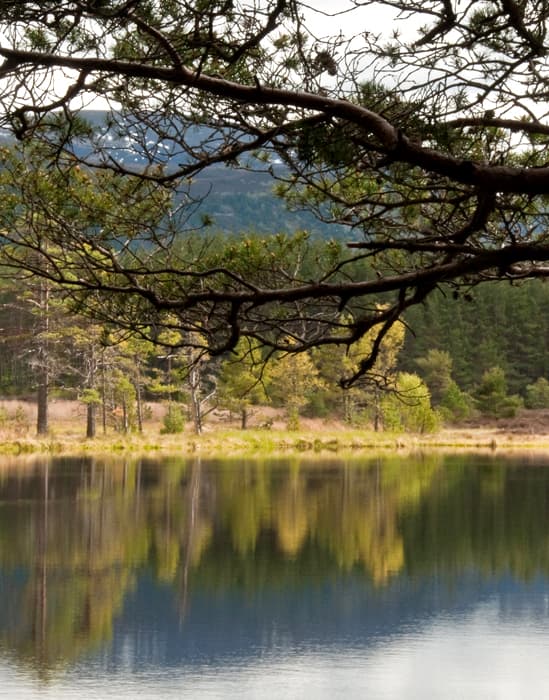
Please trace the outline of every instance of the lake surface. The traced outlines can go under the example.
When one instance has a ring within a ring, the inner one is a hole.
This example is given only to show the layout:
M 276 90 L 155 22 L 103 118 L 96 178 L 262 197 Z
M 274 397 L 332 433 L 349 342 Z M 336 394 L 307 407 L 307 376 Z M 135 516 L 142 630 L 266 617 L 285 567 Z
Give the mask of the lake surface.
M 0 460 L 0 698 L 225 699 L 440 699 L 475 698 L 536 700 L 549 697 L 549 459 L 427 455 L 423 457 L 316 461 L 296 458 L 275 461 L 159 459 Z

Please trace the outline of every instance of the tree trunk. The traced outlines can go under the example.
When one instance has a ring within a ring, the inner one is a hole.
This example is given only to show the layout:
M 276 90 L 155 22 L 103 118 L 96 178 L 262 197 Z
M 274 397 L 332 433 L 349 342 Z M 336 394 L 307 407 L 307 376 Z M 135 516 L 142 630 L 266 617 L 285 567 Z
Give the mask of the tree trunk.
M 41 370 L 41 375 L 37 391 L 37 435 L 42 436 L 47 435 L 49 429 L 48 408 L 48 379 L 47 370 Z
M 202 434 L 202 417 L 200 391 L 200 369 L 196 366 L 192 366 L 189 372 L 188 379 L 192 418 L 195 434 Z
M 38 354 L 37 371 L 39 375 L 37 393 L 37 435 L 42 436 L 47 435 L 49 428 L 48 410 L 49 376 L 49 367 L 50 363 L 48 334 L 49 330 L 49 290 L 47 282 L 42 282 L 40 286 L 38 343 Z
M 247 429 L 248 416 L 248 412 L 247 407 L 243 406 L 241 410 L 241 429 L 243 430 Z
M 376 383 L 374 390 L 374 431 L 377 432 L 381 429 L 381 416 L 380 393 L 380 389 Z
M 97 412 L 96 399 L 95 395 L 90 396 L 90 400 L 87 406 L 86 435 L 87 438 L 94 438 L 96 434 L 96 414 Z M 95 349 L 92 342 L 89 347 L 88 362 L 88 369 L 87 384 L 92 394 L 96 393 L 96 381 L 97 365 Z
M 195 400 L 197 399 L 191 395 L 191 410 L 194 429 L 195 433 L 198 435 L 202 433 L 202 419 L 200 402 Z
M 137 423 L 139 435 L 143 433 L 143 426 L 142 403 L 140 372 L 134 382 L 136 397 Z
M 107 415 L 106 392 L 106 375 L 105 362 L 104 351 L 103 353 L 102 359 L 101 376 L 101 395 L 102 417 L 102 424 L 103 434 L 106 435 L 107 431 Z
M 96 434 L 96 404 L 92 402 L 87 405 L 87 423 L 86 438 L 94 438 Z
M 344 419 L 347 424 L 352 424 L 354 416 L 353 413 L 353 403 L 349 394 L 346 390 L 343 395 L 344 411 Z

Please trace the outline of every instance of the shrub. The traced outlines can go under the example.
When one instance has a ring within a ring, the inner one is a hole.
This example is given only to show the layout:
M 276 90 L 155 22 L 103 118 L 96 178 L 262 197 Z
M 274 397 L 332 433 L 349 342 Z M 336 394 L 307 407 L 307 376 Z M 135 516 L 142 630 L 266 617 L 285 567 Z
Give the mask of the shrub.
M 472 397 L 464 391 L 462 391 L 454 380 L 451 380 L 442 398 L 440 409 L 444 420 L 451 422 L 465 420 L 471 416 L 474 410 L 474 402 Z
M 397 431 L 401 430 L 419 433 L 425 433 L 434 432 L 439 428 L 440 422 L 438 414 L 432 409 L 429 391 L 425 384 L 417 374 L 401 373 L 397 376 L 396 391 L 383 399 L 382 404 L 383 421 L 386 429 Z
M 517 395 L 508 395 L 505 374 L 502 368 L 498 367 L 494 367 L 484 372 L 481 383 L 476 392 L 476 400 L 477 406 L 482 414 L 496 418 L 501 418 L 514 417 L 518 409 L 522 407 L 523 403 L 522 399 Z
M 540 409 L 549 408 L 549 381 L 543 377 L 539 377 L 533 384 L 529 384 L 526 388 L 525 407 L 532 409 Z
M 176 404 L 170 403 L 164 416 L 163 421 L 163 426 L 161 429 L 161 434 L 175 434 L 183 432 L 185 425 L 185 420 L 183 412 L 180 406 Z

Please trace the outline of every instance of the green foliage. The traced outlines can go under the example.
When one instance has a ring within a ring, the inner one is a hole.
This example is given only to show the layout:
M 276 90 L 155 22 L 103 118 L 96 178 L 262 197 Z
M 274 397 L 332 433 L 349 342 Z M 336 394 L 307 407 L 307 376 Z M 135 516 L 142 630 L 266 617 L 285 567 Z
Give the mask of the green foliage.
M 517 411 L 523 404 L 522 399 L 516 395 L 508 395 L 505 374 L 502 368 L 496 366 L 486 371 L 483 375 L 482 380 L 475 394 L 476 404 L 482 414 L 496 418 L 513 417 Z
M 465 392 L 463 392 L 452 377 L 452 359 L 448 351 L 435 349 L 430 349 L 425 356 L 417 359 L 416 364 L 420 368 L 420 372 L 429 389 L 433 405 L 438 409 L 443 420 L 449 422 L 459 422 L 470 417 L 474 409 L 474 403 L 472 397 Z
M 136 393 L 135 386 L 129 378 L 123 375 L 119 375 L 114 385 L 113 389 L 114 399 L 117 405 L 120 406 L 120 419 L 116 428 L 125 432 L 132 430 L 136 427 Z
M 289 405 L 287 412 L 287 421 L 286 426 L 287 430 L 291 431 L 295 431 L 299 430 L 300 426 L 299 413 L 298 407 L 294 405 Z
M 344 403 L 345 396 L 348 392 L 342 391 L 339 387 L 326 384 L 310 396 L 307 406 L 303 409 L 303 414 L 308 417 L 319 418 L 323 418 L 340 413 L 342 404 Z
M 527 408 L 534 409 L 544 409 L 549 408 L 549 381 L 544 377 L 539 377 L 533 384 L 529 384 L 526 388 L 526 394 L 524 403 Z
M 183 433 L 185 426 L 185 419 L 182 407 L 174 403 L 169 403 L 165 414 L 163 418 L 163 424 L 161 430 L 160 429 L 161 434 L 174 434 Z
M 304 411 L 308 415 L 315 417 L 323 417 L 330 414 L 336 414 L 348 417 L 347 407 L 354 406 L 357 395 L 357 389 L 343 390 L 338 384 L 338 378 L 346 360 L 345 348 L 335 346 L 333 347 L 322 347 L 314 349 L 311 356 L 322 382 L 312 394 Z
M 444 421 L 453 422 L 459 422 L 467 419 L 471 417 L 474 411 L 474 399 L 467 393 L 461 390 L 454 380 L 450 379 L 449 383 L 438 407 Z
M 436 349 L 430 349 L 426 355 L 417 359 L 416 363 L 420 370 L 421 375 L 428 387 L 430 392 L 432 401 L 434 405 L 439 405 L 442 401 L 450 385 L 452 368 L 452 360 L 449 352 Z
M 213 0 L 170 2 L 104 3 L 3 3 L 1 17 L 8 59 L 2 100 L 5 119 L 19 138 L 16 157 L 6 154 L 0 178 L 4 207 L 2 229 L 10 263 L 59 282 L 73 297 L 72 306 L 154 338 L 162 325 L 205 335 L 200 347 L 216 356 L 248 334 L 275 348 L 287 332 L 304 348 L 330 340 L 340 310 L 355 305 L 349 331 L 367 330 L 376 301 L 389 303 L 384 331 L 398 315 L 446 282 L 472 285 L 494 275 L 512 279 L 545 273 L 535 265 L 546 258 L 547 209 L 543 170 L 525 177 L 545 163 L 544 107 L 546 91 L 545 3 L 415 3 L 381 2 L 379 6 L 401 11 L 398 22 L 412 32 L 400 41 L 398 30 L 345 35 L 317 37 L 306 29 L 316 3 L 292 2 L 236 3 Z M 200 232 L 194 247 L 179 243 L 177 225 L 220 226 L 237 217 L 229 199 L 240 200 L 240 226 L 261 230 L 259 218 L 286 230 L 288 221 L 274 215 L 264 191 L 249 185 L 263 163 L 262 184 L 274 175 L 291 207 L 308 210 L 363 237 L 360 252 L 348 253 L 357 263 L 368 258 L 368 275 L 359 266 L 325 266 L 327 257 L 310 255 L 309 241 L 302 235 L 298 245 L 274 235 L 263 241 L 251 235 L 218 249 Z M 449 344 L 468 338 L 459 359 L 451 352 L 459 386 L 472 390 L 484 369 L 500 362 L 513 392 L 547 371 L 539 365 L 545 350 L 512 360 L 511 343 L 489 330 L 476 317 L 469 336 L 449 327 Z M 88 99 L 109 97 L 119 106 L 95 132 L 73 114 L 84 92 Z M 49 94 L 61 65 L 90 80 L 77 80 L 63 96 Z M 116 138 L 129 135 L 144 159 L 139 165 L 120 162 Z M 435 405 L 442 401 L 450 381 L 431 368 L 429 385 Z M 442 331 L 436 343 L 431 336 L 403 370 L 416 370 L 413 360 L 433 348 L 448 352 Z M 219 171 L 235 174 L 240 192 L 226 194 Z M 216 212 L 199 200 L 209 192 L 221 192 Z M 79 165 L 75 140 L 94 157 Z M 490 318 L 508 318 L 504 300 Z M 355 11 L 377 3 L 350 2 Z M 161 152 L 165 147 L 170 153 L 169 173 Z M 178 220 L 175 199 L 185 210 Z M 416 81 L 423 70 L 431 80 Z
M 79 400 L 86 405 L 97 405 L 101 404 L 101 398 L 100 394 L 98 390 L 89 388 L 85 388 L 81 393 L 79 397 Z
M 323 387 L 323 382 L 319 376 L 319 372 L 308 353 L 288 353 L 276 356 L 267 366 L 266 373 L 267 393 L 273 404 L 286 408 L 288 419 L 288 429 L 297 429 L 299 412 L 307 405 L 312 395 L 319 389 Z
M 239 343 L 234 353 L 227 359 L 222 362 L 219 373 L 217 387 L 219 405 L 231 411 L 240 412 L 245 423 L 246 410 L 249 406 L 267 401 L 262 378 L 262 372 L 263 366 L 260 348 L 244 338 Z
M 403 371 L 417 371 L 417 361 L 434 349 L 448 353 L 452 362 L 452 377 L 463 390 L 472 393 L 481 382 L 483 372 L 490 367 L 499 366 L 504 370 L 509 394 L 524 394 L 527 385 L 535 382 L 538 377 L 547 375 L 549 371 L 549 317 L 545 311 L 549 305 L 549 284 L 540 280 L 532 280 L 520 285 L 500 284 L 480 285 L 470 293 L 459 294 L 454 298 L 451 290 L 442 288 L 442 292 L 431 295 L 425 304 L 409 309 L 406 314 L 406 319 L 412 331 L 406 333 L 404 350 L 399 356 L 399 368 Z
M 421 433 L 435 432 L 439 427 L 439 418 L 431 406 L 430 396 L 428 388 L 418 375 L 406 373 L 401 373 L 397 376 L 395 392 L 388 395 L 382 399 L 382 411 L 385 428 L 392 431 L 401 431 Z
M 342 390 L 339 384 L 339 378 L 352 376 L 356 373 L 361 362 L 369 357 L 372 351 L 375 335 L 370 331 L 348 348 L 341 346 L 318 348 L 311 354 L 323 382 L 309 403 L 308 410 L 312 414 L 320 416 L 337 414 L 350 424 L 360 424 L 370 420 L 377 426 L 379 422 L 379 401 L 383 391 L 394 383 L 398 355 L 403 347 L 405 329 L 403 324 L 397 322 L 389 330 L 381 343 L 377 359 L 370 375 L 360 378 L 349 388 Z

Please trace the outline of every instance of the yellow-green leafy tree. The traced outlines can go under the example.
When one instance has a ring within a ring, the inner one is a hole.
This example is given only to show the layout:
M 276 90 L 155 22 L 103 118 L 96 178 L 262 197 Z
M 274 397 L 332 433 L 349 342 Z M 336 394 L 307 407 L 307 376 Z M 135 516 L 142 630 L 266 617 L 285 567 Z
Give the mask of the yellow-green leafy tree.
M 263 364 L 260 348 L 248 339 L 242 339 L 230 357 L 222 362 L 218 378 L 218 400 L 220 406 L 239 413 L 241 420 L 241 428 L 246 430 L 251 406 L 267 401 L 263 377 Z
M 268 377 L 268 386 L 267 391 L 268 395 L 275 405 L 283 406 L 286 410 L 288 429 L 298 429 L 300 413 L 309 402 L 313 394 L 324 386 L 324 381 L 319 377 L 319 372 L 309 353 L 296 353 L 289 352 L 272 358 L 265 371 Z

